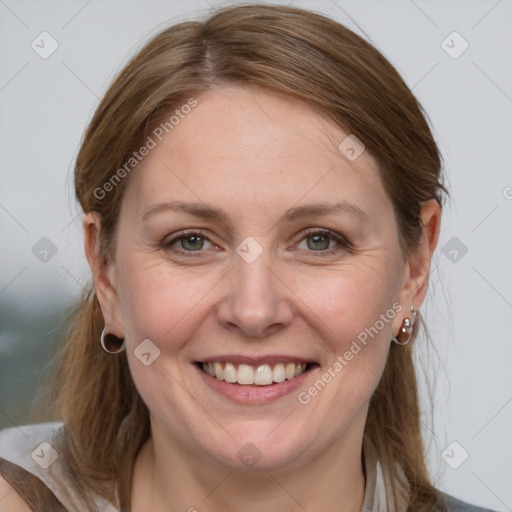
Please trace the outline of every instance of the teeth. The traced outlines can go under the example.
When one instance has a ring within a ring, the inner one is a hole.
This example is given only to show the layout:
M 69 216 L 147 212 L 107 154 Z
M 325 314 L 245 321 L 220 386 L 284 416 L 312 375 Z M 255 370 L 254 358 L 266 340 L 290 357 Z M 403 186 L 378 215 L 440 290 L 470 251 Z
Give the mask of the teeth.
M 286 378 L 289 380 L 295 377 L 295 369 L 296 365 L 292 363 L 288 363 L 286 366 Z
M 235 367 L 235 366 L 230 363 L 226 363 L 223 376 L 225 381 L 231 383 L 233 383 L 237 381 L 237 371 Z
M 265 364 L 255 367 L 245 364 L 241 364 L 237 366 L 230 363 L 211 362 L 209 363 L 202 363 L 202 368 L 204 372 L 219 380 L 224 380 L 230 383 L 237 383 L 243 385 L 258 385 L 263 386 L 272 384 L 274 382 L 278 383 L 286 380 L 290 380 L 301 375 L 306 370 L 306 363 L 289 363 L 285 364 L 281 363 L 275 364 L 272 369 L 271 365 Z
M 237 377 L 237 382 L 240 384 L 254 384 L 254 371 L 252 367 L 248 365 L 244 364 L 240 364 L 238 368 Z
M 272 376 L 274 382 L 282 382 L 287 379 L 286 378 L 286 372 L 284 364 L 280 363 L 274 366 L 273 374 L 273 378 Z
M 254 384 L 259 385 L 268 385 L 272 384 L 273 380 L 273 372 L 269 365 L 262 365 L 258 366 L 254 372 Z
M 219 362 L 215 362 L 214 365 L 215 373 L 215 377 L 219 380 L 223 380 L 224 378 L 222 367 L 220 363 Z

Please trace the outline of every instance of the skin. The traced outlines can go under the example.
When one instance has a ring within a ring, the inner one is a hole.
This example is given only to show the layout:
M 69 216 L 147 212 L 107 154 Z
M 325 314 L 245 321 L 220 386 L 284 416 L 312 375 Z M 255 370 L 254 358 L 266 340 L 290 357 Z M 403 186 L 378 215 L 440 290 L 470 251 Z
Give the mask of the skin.
M 0 512 L 33 512 L 32 508 L 28 506 L 28 505 L 7 481 L 0 475 Z
M 397 333 L 412 304 L 417 310 L 424 299 L 431 257 L 438 241 L 440 208 L 434 199 L 422 204 L 423 237 L 417 249 L 407 257 L 401 253 L 394 210 L 378 175 L 376 160 L 366 151 L 350 163 L 336 147 L 348 135 L 300 102 L 265 90 L 230 86 L 210 91 L 198 98 L 198 105 L 149 154 L 133 172 L 122 202 L 114 255 L 103 265 L 97 249 L 101 220 L 96 211 L 84 215 L 85 247 L 108 332 L 125 338 L 129 364 L 135 384 L 150 411 L 152 435 L 136 459 L 132 488 L 132 511 L 237 510 L 360 511 L 366 483 L 361 462 L 362 437 L 370 398 L 380 379 L 393 335 Z M 320 364 L 307 377 L 299 390 L 307 390 L 350 346 L 356 337 L 396 303 L 404 307 L 306 406 L 298 402 L 296 392 L 264 404 L 238 404 L 208 388 L 192 361 L 221 354 L 291 354 Z M 157 213 L 144 224 L 140 217 L 154 204 L 173 200 L 200 202 L 225 210 L 230 224 L 170 211 Z M 348 200 L 366 213 L 366 221 L 346 211 L 281 223 L 279 217 L 291 207 L 317 202 L 328 204 Z M 134 356 L 135 348 L 147 337 L 160 349 L 160 356 L 147 367 Z M 253 262 L 248 264 L 235 250 L 246 237 L 254 237 L 264 252 Z M 186 253 L 181 256 L 162 246 L 186 229 L 199 229 L 204 241 L 194 246 L 190 238 L 172 245 Z M 307 228 L 329 229 L 349 239 L 351 250 L 329 238 L 316 241 Z M 248 468 L 236 455 L 248 442 L 255 445 L 262 457 L 254 467 Z M 339 248 L 335 254 L 321 255 L 330 248 Z

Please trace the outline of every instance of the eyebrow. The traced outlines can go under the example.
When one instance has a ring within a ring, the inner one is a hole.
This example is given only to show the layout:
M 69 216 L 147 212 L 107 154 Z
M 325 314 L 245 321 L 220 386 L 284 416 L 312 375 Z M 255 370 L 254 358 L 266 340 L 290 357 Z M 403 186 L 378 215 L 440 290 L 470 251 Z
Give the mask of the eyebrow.
M 299 219 L 330 215 L 330 214 L 345 213 L 365 221 L 369 219 L 367 214 L 359 207 L 351 202 L 344 201 L 333 204 L 319 203 L 312 203 L 293 207 L 285 212 L 276 223 L 290 223 Z M 228 214 L 221 209 L 213 206 L 202 203 L 191 203 L 179 201 L 172 201 L 155 204 L 149 207 L 141 217 L 141 221 L 145 222 L 151 217 L 159 213 L 167 211 L 189 214 L 198 218 L 216 220 L 224 224 L 228 227 L 232 226 L 231 220 Z

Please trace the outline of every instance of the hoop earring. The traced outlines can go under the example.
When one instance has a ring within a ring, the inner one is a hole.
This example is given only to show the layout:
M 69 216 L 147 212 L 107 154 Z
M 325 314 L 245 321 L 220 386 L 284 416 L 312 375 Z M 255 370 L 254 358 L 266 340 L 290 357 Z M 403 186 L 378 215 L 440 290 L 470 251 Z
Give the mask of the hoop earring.
M 105 326 L 101 334 L 100 340 L 102 348 L 109 354 L 117 354 L 125 350 L 125 342 L 124 338 L 119 338 L 113 334 L 109 333 L 106 333 L 106 328 Z
M 411 318 L 407 317 L 403 320 L 400 330 L 397 336 L 392 336 L 392 341 L 396 344 L 401 346 L 406 345 L 410 342 L 414 328 L 416 317 L 416 312 L 413 305 L 411 307 Z

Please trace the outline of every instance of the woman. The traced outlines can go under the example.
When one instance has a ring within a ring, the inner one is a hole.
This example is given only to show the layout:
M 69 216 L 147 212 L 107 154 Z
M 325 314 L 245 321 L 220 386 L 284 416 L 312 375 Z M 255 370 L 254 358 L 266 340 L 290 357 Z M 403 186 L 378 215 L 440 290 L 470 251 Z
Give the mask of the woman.
M 319 15 L 294 8 L 256 5 L 222 9 L 204 22 L 184 22 L 161 32 L 134 57 L 110 87 L 89 125 L 76 162 L 75 191 L 84 212 L 85 251 L 94 282 L 82 299 L 61 356 L 59 422 L 6 430 L 0 434 L 3 505 L 5 510 L 213 511 L 238 510 L 482 511 L 436 490 L 429 479 L 424 458 L 412 351 L 428 282 L 430 262 L 438 240 L 443 192 L 439 153 L 420 106 L 392 66 L 375 48 L 341 25 Z

